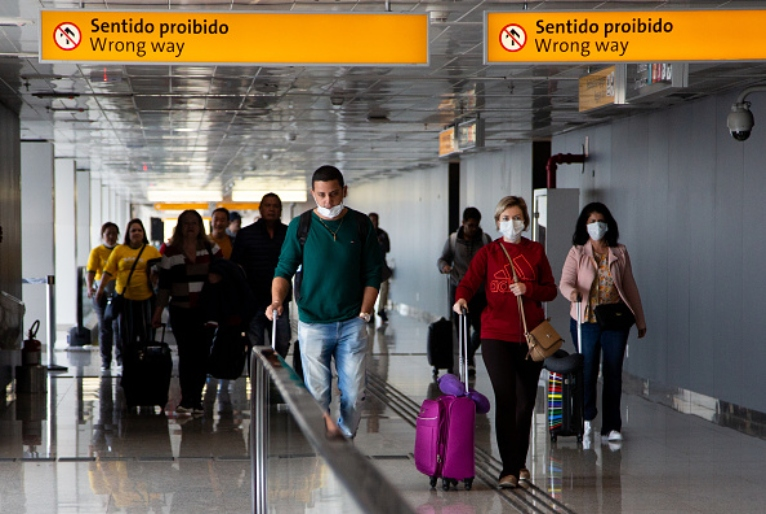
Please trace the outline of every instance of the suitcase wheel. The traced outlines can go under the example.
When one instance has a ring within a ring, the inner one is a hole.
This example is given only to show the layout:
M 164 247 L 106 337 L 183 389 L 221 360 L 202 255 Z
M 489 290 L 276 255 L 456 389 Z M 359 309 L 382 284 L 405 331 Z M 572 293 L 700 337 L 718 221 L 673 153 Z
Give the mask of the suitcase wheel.
M 552 433 L 550 437 L 552 442 L 556 442 L 557 440 L 557 435 Z
M 449 490 L 450 486 L 450 480 L 446 478 L 443 478 L 442 481 L 442 489 L 445 491 Z
M 435 366 L 432 371 L 432 375 L 435 380 L 437 376 L 438 378 L 438 370 Z
M 473 478 L 469 478 L 464 481 L 465 489 L 467 490 L 471 490 L 472 488 Z
M 431 478 L 430 476 L 430 485 L 433 490 L 436 486 L 438 478 L 436 476 L 432 476 Z

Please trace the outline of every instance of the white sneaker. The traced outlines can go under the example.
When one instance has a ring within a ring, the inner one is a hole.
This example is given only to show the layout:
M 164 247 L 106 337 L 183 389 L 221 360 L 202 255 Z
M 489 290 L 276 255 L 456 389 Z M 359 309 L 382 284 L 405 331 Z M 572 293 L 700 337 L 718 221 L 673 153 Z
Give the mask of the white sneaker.
M 586 420 L 584 423 L 584 437 L 590 437 L 592 434 L 592 430 L 591 421 Z
M 621 441 L 624 439 L 619 431 L 614 430 L 609 433 L 607 437 L 608 441 Z

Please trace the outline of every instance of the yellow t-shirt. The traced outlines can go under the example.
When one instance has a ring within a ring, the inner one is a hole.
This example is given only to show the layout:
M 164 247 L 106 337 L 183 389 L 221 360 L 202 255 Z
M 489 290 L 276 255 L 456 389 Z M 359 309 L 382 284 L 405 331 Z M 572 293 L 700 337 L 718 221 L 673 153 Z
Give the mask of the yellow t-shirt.
M 111 249 L 102 244 L 92 249 L 89 256 L 86 268 L 87 272 L 91 272 L 95 273 L 95 280 L 100 282 L 103 271 L 114 248 Z
M 147 273 L 147 262 L 156 259 L 160 259 L 161 255 L 157 249 L 147 244 L 136 266 L 127 289 L 126 283 L 134 262 L 140 251 L 140 247 L 134 250 L 127 245 L 119 245 L 114 248 L 109 258 L 104 271 L 117 278 L 117 292 L 124 295 L 126 299 L 137 301 L 149 299 L 153 293 L 149 286 L 149 279 Z
M 221 238 L 214 238 L 211 234 L 208 239 L 216 244 L 217 244 L 221 251 L 224 259 L 229 260 L 232 253 L 233 247 L 230 237 L 226 234 Z

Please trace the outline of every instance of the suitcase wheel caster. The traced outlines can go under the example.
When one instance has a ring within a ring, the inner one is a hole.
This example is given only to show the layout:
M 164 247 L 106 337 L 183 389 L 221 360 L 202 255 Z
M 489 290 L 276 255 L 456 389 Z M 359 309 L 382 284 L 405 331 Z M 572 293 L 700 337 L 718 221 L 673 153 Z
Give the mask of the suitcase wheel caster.
M 430 477 L 430 482 L 429 482 L 432 489 L 436 487 L 438 478 L 434 476 L 435 477 Z
M 557 436 L 552 434 L 550 437 L 552 442 L 556 442 L 557 440 Z
M 471 479 L 467 479 L 464 481 L 465 489 L 467 490 L 471 490 L 472 488 L 473 478 L 469 478 Z
M 447 480 L 446 478 L 442 480 L 442 489 L 445 491 L 449 490 L 450 486 L 450 482 L 448 478 Z
M 582 435 L 578 435 L 577 437 L 577 441 L 578 443 L 582 443 L 583 441 L 583 437 Z
M 432 372 L 432 376 L 435 380 L 438 376 L 438 370 L 437 368 L 433 368 Z

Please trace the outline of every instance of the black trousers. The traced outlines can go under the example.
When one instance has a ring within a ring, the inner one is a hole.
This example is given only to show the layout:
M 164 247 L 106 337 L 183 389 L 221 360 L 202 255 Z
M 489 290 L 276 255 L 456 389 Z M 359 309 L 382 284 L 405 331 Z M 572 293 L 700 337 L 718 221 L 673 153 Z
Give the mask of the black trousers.
M 537 392 L 537 386 L 543 363 L 525 359 L 528 351 L 526 344 L 484 339 L 482 355 L 489 374 L 495 396 L 494 412 L 497 443 L 503 466 L 500 476 L 514 475 L 518 478 L 520 469 L 526 466 L 526 457 L 529 447 L 531 424 Z
M 212 337 L 212 331 L 204 326 L 204 316 L 201 310 L 176 307 L 171 305 L 169 309 L 170 324 L 178 346 L 178 364 L 179 380 L 181 391 L 181 406 L 189 408 L 202 408 L 202 393 L 207 377 L 207 369 Z
M 122 357 L 121 353 L 122 347 L 119 335 L 119 328 L 117 320 L 107 321 L 104 320 L 104 312 L 107 301 L 106 295 L 102 296 L 99 302 L 95 294 L 92 299 L 93 308 L 96 313 L 99 325 L 99 344 L 102 366 L 109 367 L 112 360 L 112 348 L 114 344 L 114 355 L 118 365 L 122 365 Z

